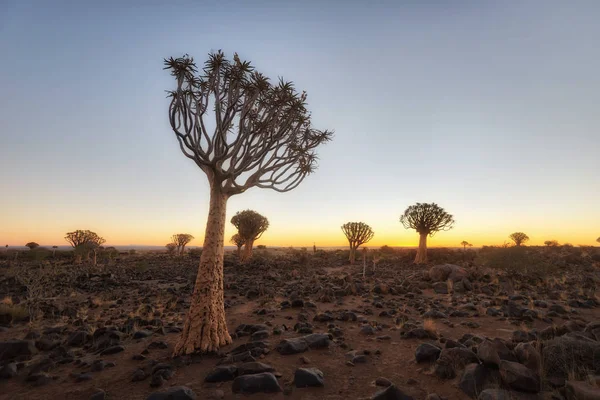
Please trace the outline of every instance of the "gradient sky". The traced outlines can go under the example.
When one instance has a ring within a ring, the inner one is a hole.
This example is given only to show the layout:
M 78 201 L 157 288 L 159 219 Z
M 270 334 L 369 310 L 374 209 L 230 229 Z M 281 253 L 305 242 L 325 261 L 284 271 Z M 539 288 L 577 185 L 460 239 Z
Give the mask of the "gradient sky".
M 437 234 L 429 243 L 434 246 L 457 246 L 463 239 L 478 245 L 503 243 L 516 230 L 527 232 L 533 245 L 551 239 L 576 244 L 593 244 L 600 233 L 600 55 L 598 51 L 600 3 L 596 0 L 466 1 L 202 1 L 49 1 L 5 0 L 0 2 L 0 244 L 21 245 L 32 240 L 44 245 L 65 244 L 64 232 L 88 228 L 107 238 L 107 245 L 166 244 L 172 232 L 191 232 L 196 238 L 191 244 L 201 246 L 208 208 L 208 183 L 196 165 L 182 155 L 168 123 L 165 90 L 175 86 L 162 64 L 163 58 L 189 53 L 202 63 L 211 50 L 223 49 L 230 57 L 234 51 L 272 79 L 281 75 L 306 92 L 315 127 L 336 130 L 335 140 L 320 150 L 320 168 L 294 191 L 284 194 L 257 188 L 229 200 L 228 219 L 238 210 L 251 208 L 267 216 L 272 224 L 259 243 L 286 246 L 332 246 L 346 243 L 339 226 L 348 221 L 364 221 L 372 226 L 376 234 L 370 245 L 417 245 L 417 233 L 403 229 L 398 218 L 406 207 L 416 202 L 436 202 L 455 216 L 455 229 Z M 228 222 L 227 238 L 235 232 Z

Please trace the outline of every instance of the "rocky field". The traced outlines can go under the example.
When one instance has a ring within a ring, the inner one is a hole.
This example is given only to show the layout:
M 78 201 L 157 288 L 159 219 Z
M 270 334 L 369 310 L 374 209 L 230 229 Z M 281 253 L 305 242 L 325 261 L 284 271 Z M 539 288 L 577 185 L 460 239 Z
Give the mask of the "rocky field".
M 347 265 L 345 252 L 257 251 L 251 262 L 240 266 L 232 253 L 226 256 L 225 274 L 227 319 L 234 341 L 218 354 L 170 357 L 188 307 L 198 261 L 195 257 L 172 258 L 164 254 L 124 254 L 99 266 L 73 264 L 68 260 L 0 261 L 0 399 L 231 399 L 242 398 L 273 399 L 600 399 L 600 302 L 596 299 L 600 263 L 588 254 L 537 251 L 540 259 L 516 259 L 505 249 L 496 249 L 498 253 L 486 259 L 456 252 L 426 266 L 411 265 L 409 256 L 391 253 L 367 264 Z M 529 267 L 518 266 L 525 260 Z

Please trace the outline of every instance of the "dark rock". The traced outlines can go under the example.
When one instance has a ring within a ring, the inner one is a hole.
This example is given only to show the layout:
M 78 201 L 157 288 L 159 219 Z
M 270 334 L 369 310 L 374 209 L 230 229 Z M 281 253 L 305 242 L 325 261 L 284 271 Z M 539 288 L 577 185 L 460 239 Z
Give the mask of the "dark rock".
M 16 377 L 18 373 L 17 364 L 15 363 L 10 363 L 3 366 L 0 370 L 0 379 L 7 379 L 11 378 Z
M 254 332 L 251 336 L 251 340 L 254 341 L 259 341 L 265 339 L 269 337 L 269 332 L 266 330 L 261 330 L 263 331 L 258 331 Z
M 271 373 L 266 372 L 264 373 L 239 376 L 233 381 L 232 388 L 233 393 L 253 394 L 254 393 L 270 393 L 281 392 L 282 390 L 275 376 Z
M 171 388 L 166 391 L 162 392 L 156 392 L 149 395 L 145 400 L 196 400 L 197 398 L 196 394 L 189 388 L 184 386 L 177 386 Z
M 131 381 L 134 382 L 145 380 L 148 376 L 145 371 L 141 369 L 137 369 L 133 374 Z
M 556 338 L 545 343 L 542 350 L 543 368 L 543 374 L 548 381 L 555 386 L 563 386 L 570 372 L 579 370 L 600 371 L 600 343 L 573 339 L 564 336 Z
M 438 347 L 428 343 L 421 343 L 417 348 L 415 352 L 415 358 L 417 363 L 426 362 L 432 362 L 437 360 L 442 350 Z
M 568 400 L 600 400 L 600 388 L 591 385 L 587 382 L 581 381 L 568 381 L 565 388 L 566 396 Z
M 205 382 L 209 382 L 211 383 L 229 381 L 233 380 L 237 375 L 237 367 L 233 365 L 229 365 L 225 366 L 218 366 L 208 373 L 204 380 Z
M 34 341 L 26 340 L 8 340 L 10 341 L 0 342 L 0 361 L 4 361 L 24 357 L 28 358 L 37 353 L 38 351 L 35 345 Z
M 517 358 L 519 362 L 538 374 L 540 373 L 541 357 L 539 353 L 536 348 L 532 345 L 528 343 L 519 343 L 515 348 L 515 353 Z
M 115 346 L 112 346 L 107 348 L 100 353 L 102 355 L 109 355 L 116 354 L 125 350 L 123 346 L 119 345 Z
M 375 400 L 414 400 L 413 397 L 406 394 L 394 385 L 393 384 L 384 389 L 376 394 L 370 399 Z
M 248 375 L 261 373 L 266 372 L 275 372 L 275 369 L 269 365 L 259 362 L 249 362 L 241 364 L 237 368 L 237 375 Z
M 375 384 L 377 386 L 387 387 L 392 385 L 392 382 L 386 378 L 382 377 L 380 377 L 376 379 Z
M 76 347 L 80 347 L 91 341 L 92 337 L 88 332 L 82 331 L 76 331 L 70 335 L 66 342 L 68 346 Z
M 540 391 L 540 380 L 538 375 L 528 368 L 521 364 L 503 360 L 500 364 L 500 374 L 503 382 L 512 389 L 527 392 L 531 392 L 536 393 Z
M 448 294 L 448 286 L 446 282 L 437 282 L 432 285 L 434 292 L 440 294 Z
M 148 330 L 138 330 L 140 331 L 136 331 L 133 335 L 133 339 L 142 339 L 150 336 L 154 333 Z
M 467 395 L 472 398 L 476 398 L 479 393 L 483 390 L 488 374 L 488 370 L 484 365 L 478 364 L 468 364 L 465 368 L 463 374 L 459 383 L 459 388 Z
M 402 339 L 411 339 L 415 338 L 420 339 L 431 339 L 436 340 L 438 336 L 434 333 L 429 331 L 422 328 L 416 328 L 402 333 L 401 336 Z
M 324 385 L 323 373 L 319 370 L 315 368 L 299 368 L 295 371 L 294 380 L 295 385 L 297 388 L 312 387 L 323 387 Z
M 500 361 L 500 357 L 493 343 L 488 340 L 486 340 L 480 344 L 477 349 L 477 355 L 479 358 L 486 366 L 491 367 L 498 368 Z
M 458 370 L 463 368 L 470 363 L 480 363 L 478 358 L 471 350 L 456 347 L 456 348 L 443 349 L 439 357 L 436 362 L 435 369 L 435 373 L 439 378 L 446 379 L 451 379 L 455 377 Z
M 448 317 L 447 315 L 437 310 L 431 310 L 429 311 L 428 311 L 422 315 L 423 318 L 438 319 L 447 319 Z
M 106 392 L 100 389 L 98 389 L 95 393 L 91 395 L 89 400 L 105 400 L 106 398 Z

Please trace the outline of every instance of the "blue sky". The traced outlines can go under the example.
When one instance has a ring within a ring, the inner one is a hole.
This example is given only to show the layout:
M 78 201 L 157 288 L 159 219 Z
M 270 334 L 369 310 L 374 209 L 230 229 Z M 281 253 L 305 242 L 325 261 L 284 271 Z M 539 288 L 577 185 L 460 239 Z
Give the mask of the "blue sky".
M 339 225 L 351 220 L 365 221 L 376 231 L 372 245 L 416 245 L 417 235 L 402 228 L 397 218 L 412 202 L 436 202 L 455 215 L 457 224 L 454 231 L 441 233 L 432 240 L 432 245 L 458 245 L 463 239 L 478 244 L 502 243 L 513 230 L 526 231 L 536 244 L 548 239 L 591 245 L 600 234 L 600 171 L 598 115 L 600 100 L 600 57 L 598 50 L 600 3 L 593 1 L 450 1 L 308 2 L 262 1 L 180 2 L 65 2 L 7 1 L 0 3 L 0 194 L 0 241 L 16 245 L 32 239 L 44 244 L 61 244 L 65 231 L 89 228 L 106 237 L 109 244 L 163 244 L 176 232 L 191 232 L 201 245 L 208 205 L 208 185 L 202 172 L 181 154 L 168 124 L 166 91 L 175 85 L 162 66 L 162 58 L 188 53 L 202 63 L 211 50 L 223 49 L 229 56 L 236 52 L 272 79 L 280 76 L 293 81 L 300 90 L 306 90 L 315 127 L 336 130 L 335 140 L 320 151 L 320 169 L 295 190 L 284 195 L 256 188 L 229 201 L 228 215 L 249 207 L 269 217 L 272 225 L 261 241 L 274 245 L 336 245 L 345 243 Z

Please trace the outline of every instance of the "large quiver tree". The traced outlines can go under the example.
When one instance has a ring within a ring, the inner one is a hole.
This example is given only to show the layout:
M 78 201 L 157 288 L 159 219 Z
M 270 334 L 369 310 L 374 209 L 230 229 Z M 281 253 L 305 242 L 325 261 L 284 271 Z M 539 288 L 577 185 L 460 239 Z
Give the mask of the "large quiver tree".
M 275 85 L 254 69 L 249 62 L 240 60 L 236 53 L 230 62 L 221 51 L 211 55 L 200 72 L 190 56 L 165 59 L 165 66 L 176 80 L 176 89 L 170 92 L 169 120 L 184 155 L 195 162 L 206 175 L 210 185 L 210 202 L 202 255 L 190 307 L 181 336 L 173 351 L 175 355 L 188 354 L 196 351 L 209 352 L 231 342 L 225 319 L 223 288 L 224 231 L 226 218 L 226 205 L 228 198 L 254 187 L 267 188 L 282 192 L 294 189 L 316 168 L 315 148 L 331 139 L 331 132 L 314 129 L 311 125 L 310 114 L 306 108 L 306 93 L 298 93 L 290 82 L 280 81 Z
M 400 218 L 400 221 L 406 229 L 415 229 L 420 235 L 419 245 L 415 260 L 416 264 L 426 263 L 428 259 L 427 256 L 427 236 L 432 236 L 439 231 L 445 231 L 451 229 L 455 222 L 452 215 L 446 212 L 445 210 L 434 203 L 417 203 L 408 207 Z
M 249 260 L 252 255 L 252 250 L 254 242 L 259 239 L 269 226 L 269 222 L 267 218 L 257 212 L 250 210 L 243 210 L 245 211 L 238 212 L 232 217 L 231 222 L 238 230 L 238 234 L 244 241 L 245 248 L 244 253 L 241 259 L 243 261 Z
M 374 235 L 374 233 L 370 226 L 362 222 L 349 222 L 341 226 L 341 228 L 348 240 L 350 248 L 349 261 L 353 265 L 355 261 L 355 255 L 356 251 L 362 244 L 366 243 L 372 239 Z

